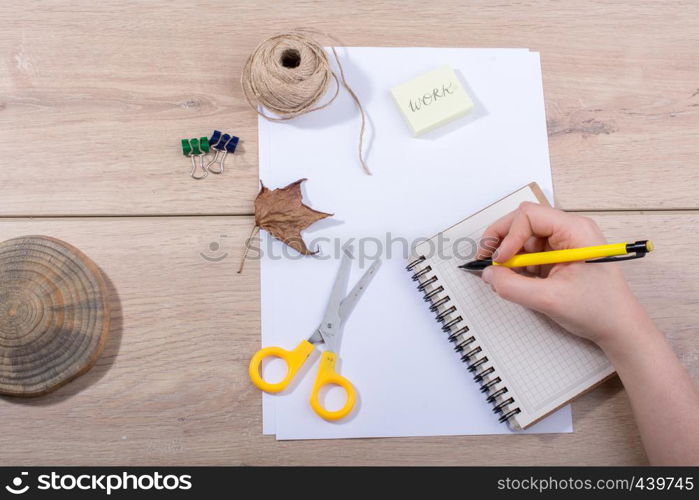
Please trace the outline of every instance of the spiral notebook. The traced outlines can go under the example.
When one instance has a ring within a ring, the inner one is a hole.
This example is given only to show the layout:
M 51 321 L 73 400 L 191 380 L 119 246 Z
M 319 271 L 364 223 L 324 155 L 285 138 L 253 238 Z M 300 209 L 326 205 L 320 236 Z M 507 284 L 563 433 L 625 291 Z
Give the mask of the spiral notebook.
M 506 422 L 515 430 L 525 429 L 594 387 L 614 374 L 614 369 L 602 351 L 594 343 L 570 334 L 545 316 L 500 298 L 477 275 L 457 268 L 473 257 L 473 245 L 492 222 L 515 209 L 524 201 L 548 204 L 538 185 L 533 182 L 415 247 L 407 266 L 446 337 L 481 389 L 500 422 Z

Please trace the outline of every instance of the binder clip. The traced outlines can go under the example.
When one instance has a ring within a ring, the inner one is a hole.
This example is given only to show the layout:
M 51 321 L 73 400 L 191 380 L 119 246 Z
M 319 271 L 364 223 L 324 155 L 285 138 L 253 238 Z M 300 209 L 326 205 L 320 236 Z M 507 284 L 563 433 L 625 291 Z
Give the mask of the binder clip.
M 211 146 L 215 151 L 214 157 L 206 166 L 206 170 L 214 174 L 223 174 L 225 163 L 225 159 L 228 153 L 234 153 L 239 141 L 239 137 L 227 134 L 223 134 L 215 129 L 209 141 Z M 220 168 L 216 170 L 211 167 L 216 163 L 220 163 Z
M 209 141 L 205 136 L 200 138 L 185 139 L 181 139 L 183 155 L 191 158 L 192 166 L 191 177 L 197 180 L 205 178 L 208 174 L 207 166 L 204 165 L 204 158 L 210 151 Z M 199 175 L 196 174 L 197 166 L 196 157 L 200 159 L 199 164 L 203 173 Z

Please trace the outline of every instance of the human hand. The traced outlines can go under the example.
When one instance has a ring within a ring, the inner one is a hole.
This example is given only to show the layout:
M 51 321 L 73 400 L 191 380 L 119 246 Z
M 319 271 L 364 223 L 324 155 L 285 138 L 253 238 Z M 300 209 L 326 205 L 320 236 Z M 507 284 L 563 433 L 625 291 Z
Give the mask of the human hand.
M 614 263 L 586 264 L 580 261 L 519 269 L 491 266 L 483 271 L 482 278 L 503 298 L 545 314 L 569 331 L 603 346 L 627 334 L 632 335 L 634 326 L 649 318 L 631 291 L 618 265 Z M 483 234 L 476 259 L 491 257 L 497 262 L 503 262 L 518 253 L 565 249 L 605 244 L 606 240 L 595 222 L 588 218 L 526 201 L 519 208 L 495 222 Z

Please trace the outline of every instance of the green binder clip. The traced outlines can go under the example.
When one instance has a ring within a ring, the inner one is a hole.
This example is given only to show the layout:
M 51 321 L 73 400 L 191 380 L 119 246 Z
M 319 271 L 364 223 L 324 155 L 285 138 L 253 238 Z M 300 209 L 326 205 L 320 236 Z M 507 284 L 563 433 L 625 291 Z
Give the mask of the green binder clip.
M 210 152 L 210 145 L 207 137 L 200 137 L 202 138 L 182 139 L 181 142 L 183 155 L 191 158 L 192 166 L 191 177 L 197 180 L 205 178 L 209 172 L 204 162 L 204 158 Z M 198 175 L 196 174 L 197 166 L 197 158 L 199 158 L 199 165 L 203 173 Z

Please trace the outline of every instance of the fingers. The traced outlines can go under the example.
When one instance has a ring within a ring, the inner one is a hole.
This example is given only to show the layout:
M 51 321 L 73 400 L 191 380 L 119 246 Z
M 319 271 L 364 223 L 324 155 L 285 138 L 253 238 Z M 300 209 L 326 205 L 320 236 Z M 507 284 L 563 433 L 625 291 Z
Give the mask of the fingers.
M 535 237 L 547 239 L 552 236 L 558 227 L 565 222 L 567 215 L 563 212 L 537 204 L 528 202 L 521 204 L 515 215 L 496 252 L 494 259 L 499 262 L 503 262 L 519 252 L 531 237 Z
M 525 307 L 547 314 L 552 314 L 555 303 L 553 299 L 556 295 L 553 291 L 555 284 L 549 280 L 522 275 L 509 268 L 497 266 L 490 266 L 483 271 L 482 278 L 485 282 L 490 284 L 494 291 L 501 297 L 506 300 L 517 303 Z
M 491 256 L 498 262 L 502 262 L 508 259 L 523 249 L 528 252 L 567 248 L 604 243 L 604 238 L 595 223 L 591 219 L 571 214 L 549 207 L 529 202 L 524 202 L 514 211 L 495 222 L 484 231 L 476 258 L 485 258 Z
M 541 252 L 545 250 L 547 242 L 546 238 L 541 238 L 536 236 L 532 236 L 524 243 L 523 248 L 524 251 L 530 253 L 537 252 Z
M 524 244 L 522 248 L 524 252 L 529 253 L 535 253 L 544 251 L 546 247 L 547 239 L 541 238 L 535 236 L 531 236 Z M 541 276 L 541 266 L 526 266 L 526 272 L 532 275 Z
M 529 202 L 523 202 L 518 209 L 506 215 L 495 222 L 484 231 L 479 247 L 483 250 L 477 258 L 489 257 L 497 247 L 497 254 L 494 258 L 499 262 L 506 260 L 520 250 L 531 237 L 538 238 L 545 240 L 552 235 L 557 227 L 564 221 L 568 214 L 552 208 Z
M 515 210 L 497 220 L 486 229 L 482 235 L 478 247 L 478 251 L 475 258 L 478 259 L 482 259 L 490 257 L 497 248 L 500 243 L 509 230 L 517 211 Z

